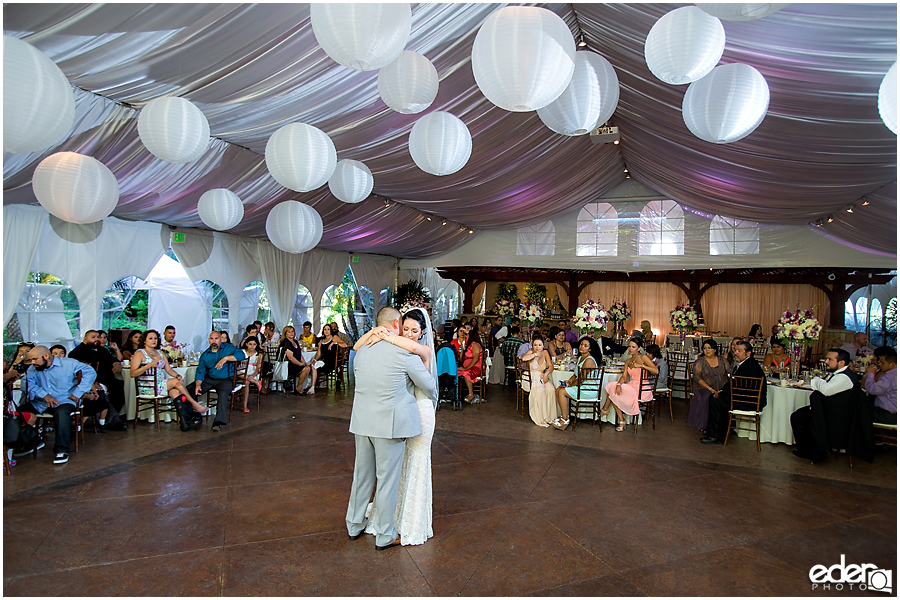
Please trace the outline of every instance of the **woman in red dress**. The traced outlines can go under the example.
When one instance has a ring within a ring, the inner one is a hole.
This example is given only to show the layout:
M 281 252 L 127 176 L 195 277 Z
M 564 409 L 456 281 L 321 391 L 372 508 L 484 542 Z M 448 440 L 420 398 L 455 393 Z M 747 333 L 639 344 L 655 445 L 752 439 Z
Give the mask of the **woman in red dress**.
M 465 348 L 460 365 L 458 369 L 458 376 L 463 378 L 468 389 L 468 395 L 465 401 L 472 402 L 475 398 L 473 384 L 482 374 L 483 349 L 477 328 L 467 332 L 465 327 L 461 327 L 457 334 L 461 345 Z

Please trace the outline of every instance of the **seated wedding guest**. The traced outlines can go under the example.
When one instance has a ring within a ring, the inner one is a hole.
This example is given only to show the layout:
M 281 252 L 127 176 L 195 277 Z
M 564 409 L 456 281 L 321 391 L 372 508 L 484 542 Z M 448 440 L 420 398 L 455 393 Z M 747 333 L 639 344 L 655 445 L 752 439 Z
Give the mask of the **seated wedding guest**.
M 691 401 L 687 421 L 688 426 L 701 431 L 705 431 L 709 416 L 709 403 L 711 398 L 718 398 L 727 383 L 727 376 L 730 370 L 730 366 L 718 353 L 718 346 L 714 339 L 705 340 L 702 348 L 703 354 L 693 363 L 692 374 L 694 389 L 693 397 Z
M 660 346 L 656 344 L 651 344 L 645 347 L 646 354 L 650 357 L 652 362 L 658 367 L 658 373 L 656 389 L 659 390 L 668 388 L 668 367 L 667 362 L 662 355 Z
M 458 333 L 461 343 L 464 343 L 464 351 L 461 355 L 461 363 L 458 369 L 458 376 L 462 377 L 468 390 L 468 394 L 465 400 L 471 403 L 476 397 L 474 393 L 474 382 L 483 374 L 482 363 L 482 355 L 484 352 L 479 336 L 477 328 L 467 331 L 466 327 L 461 327 Z
M 230 344 L 222 342 L 220 332 L 212 331 L 209 336 L 209 347 L 201 353 L 198 363 L 194 383 L 188 388 L 194 401 L 211 389 L 215 389 L 218 399 L 214 421 L 211 430 L 217 433 L 227 422 L 228 402 L 233 388 L 234 364 L 246 358 L 244 352 Z
M 246 326 L 244 335 L 239 346 L 243 348 L 245 342 L 250 338 L 256 339 L 258 347 L 261 343 L 259 336 L 259 329 L 255 324 L 251 324 Z
M 616 343 L 612 338 L 601 336 L 598 342 L 601 352 L 603 356 L 612 358 L 615 355 L 620 355 L 626 353 L 628 349 L 626 346 Z
M 284 383 L 284 392 L 291 392 L 296 395 L 306 394 L 310 395 L 314 394 L 317 374 L 316 369 L 307 363 L 303 356 L 299 342 L 296 338 L 295 328 L 291 326 L 284 326 L 279 347 L 279 353 L 281 360 L 288 361 L 288 378 Z M 310 387 L 301 392 L 300 387 L 311 374 L 312 380 Z
M 543 337 L 536 333 L 532 338 L 532 349 L 525 353 L 522 360 L 527 363 L 530 373 L 529 414 L 534 423 L 542 427 L 548 427 L 557 419 L 557 406 L 554 386 L 550 379 L 550 374 L 554 369 L 550 355 L 544 347 Z
M 517 364 L 518 358 L 517 354 L 519 348 L 522 344 L 522 340 L 519 338 L 520 330 L 519 326 L 513 326 L 509 328 L 509 333 L 500 345 L 500 351 L 503 356 L 505 365 L 508 366 Z
M 353 343 L 349 335 L 339 329 L 338 325 L 336 321 L 331 321 L 329 324 L 331 327 L 333 335 L 341 339 L 348 347 L 352 347 Z
M 850 427 L 851 400 L 861 386 L 853 370 L 849 367 L 852 361 L 847 351 L 840 348 L 832 348 L 826 353 L 825 364 L 828 375 L 824 378 L 814 377 L 809 384 L 813 391 L 810 397 L 810 404 L 794 411 L 791 415 L 790 420 L 796 446 L 793 452 L 796 456 L 816 462 L 824 459 L 830 449 L 845 449 Z M 822 418 L 814 418 L 812 407 L 813 403 L 822 408 Z
M 729 349 L 725 356 L 726 361 L 730 364 L 734 364 L 735 360 L 734 353 L 736 346 L 740 342 L 744 339 L 738 336 L 733 338 L 732 339 Z
M 853 341 L 841 346 L 841 349 L 846 351 L 849 355 L 851 363 L 857 358 L 868 356 L 873 354 L 873 350 L 868 343 L 868 335 L 864 332 L 857 332 L 854 336 Z
M 730 379 L 721 392 L 717 396 L 709 395 L 709 416 L 706 427 L 706 437 L 699 440 L 705 444 L 723 444 L 729 420 L 729 412 L 731 408 Z M 766 405 L 767 401 L 767 387 L 763 370 L 752 354 L 753 347 L 748 341 L 740 341 L 735 348 L 735 363 L 731 364 L 731 376 L 758 378 L 762 379 L 761 397 L 759 407 L 761 412 Z
M 172 325 L 167 325 L 163 332 L 163 338 L 160 345 L 161 350 L 171 349 L 180 350 L 181 346 L 175 339 L 176 333 L 176 328 Z
M 456 338 L 457 330 L 463 325 L 460 319 L 455 318 L 451 320 L 451 326 L 449 331 L 445 331 L 445 341 L 449 341 Z
M 786 353 L 783 341 L 777 339 L 771 343 L 771 352 L 764 357 L 763 366 L 766 371 L 770 371 L 775 373 L 779 373 L 786 369 L 790 370 L 791 357 Z
M 263 328 L 263 325 L 261 321 L 257 320 L 253 321 L 253 326 L 254 324 L 259 335 Z M 257 340 L 260 341 L 261 344 L 261 340 Z
M 607 400 L 601 411 L 601 415 L 609 414 L 610 403 L 615 410 L 618 420 L 616 431 L 624 431 L 625 425 L 624 414 L 635 416 L 641 413 L 639 400 L 652 400 L 652 391 L 641 391 L 641 383 L 642 371 L 658 374 L 658 368 L 647 355 L 639 353 L 644 342 L 641 337 L 636 337 L 629 340 L 628 347 L 629 356 L 625 363 L 622 375 L 617 382 L 611 382 L 606 386 Z
M 122 421 L 118 412 L 123 409 L 125 404 L 124 387 L 124 381 L 114 376 L 122 371 L 121 366 L 108 351 L 101 346 L 101 338 L 96 330 L 88 330 L 85 334 L 81 343 L 68 353 L 68 357 L 90 365 L 95 368 L 96 373 L 95 382 L 103 385 L 106 389 L 95 402 L 85 404 L 85 415 L 99 414 L 100 432 L 106 432 L 105 422 L 109 421 L 109 430 L 124 431 L 128 428 Z
M 227 344 L 231 345 L 229 332 L 223 330 L 219 331 L 220 337 L 220 343 L 223 344 Z
M 500 330 L 504 327 L 503 323 L 505 322 L 503 318 L 499 317 L 491 328 L 489 333 L 490 337 L 496 340 L 500 341 L 497 335 Z M 505 336 L 500 337 L 506 337 Z
M 101 347 L 111 354 L 116 362 L 120 363 L 124 361 L 124 358 L 121 351 L 115 342 L 110 342 L 106 331 L 102 330 L 97 330 L 100 337 Z M 121 373 L 121 364 L 119 368 Z
M 897 424 L 897 354 L 896 349 L 889 347 L 879 347 L 874 352 L 876 364 L 867 368 L 864 385 L 865 391 L 874 399 L 873 422 L 887 424 Z
M 124 343 L 121 349 L 123 357 L 123 361 L 129 361 L 135 351 L 141 348 L 140 341 L 142 332 L 139 330 L 131 330 L 128 334 Z
M 654 335 L 649 320 L 642 320 L 640 325 L 641 327 L 641 333 L 643 338 L 646 343 L 652 340 Z
M 175 399 L 183 395 L 188 399 L 194 410 L 202 414 L 208 409 L 202 406 L 191 396 L 183 379 L 169 364 L 166 355 L 159 350 L 159 335 L 157 331 L 150 329 L 142 333 L 140 340 L 141 348 L 132 355 L 130 366 L 130 376 L 135 378 L 143 374 L 152 367 L 156 367 L 155 394 Z M 198 376 L 200 371 L 198 366 Z
M 28 401 L 18 407 L 20 412 L 52 415 L 55 439 L 54 446 L 54 464 L 63 464 L 67 462 L 70 454 L 71 425 L 71 414 L 76 408 L 78 400 L 85 395 L 92 396 L 91 389 L 95 379 L 95 372 L 90 366 L 73 359 L 53 356 L 46 346 L 36 346 L 28 352 L 26 360 L 30 366 L 26 372 L 27 392 Z
M 272 346 L 277 346 L 280 338 L 280 336 L 276 331 L 276 327 L 274 323 L 270 321 L 265 324 L 263 332 L 263 345 Z
M 54 345 L 50 347 L 50 352 L 53 356 L 61 358 L 67 358 L 67 349 L 62 345 Z
M 450 344 L 455 348 L 457 356 L 461 357 L 465 349 L 465 335 L 460 336 L 460 331 L 463 330 L 468 331 L 464 326 L 460 325 L 454 332 Z
M 584 386 L 584 390 L 580 388 L 583 384 L 587 370 L 600 368 L 602 357 L 598 343 L 593 338 L 583 337 L 578 344 L 579 355 L 574 373 L 564 385 L 560 384 L 556 391 L 556 400 L 561 416 L 556 418 L 551 425 L 556 429 L 565 430 L 569 423 L 568 411 L 570 398 L 574 399 L 579 397 L 579 389 L 581 400 L 590 400 L 599 398 L 599 383 L 592 383 Z
M 477 318 L 475 317 L 471 317 L 468 322 L 467 324 L 469 327 L 470 331 L 473 329 L 478 329 L 478 325 Z
M 321 337 L 318 343 L 316 356 L 313 361 L 314 363 L 320 360 L 325 364 L 317 369 L 318 375 L 325 375 L 334 371 L 336 367 L 337 351 L 338 347 L 348 348 L 347 344 L 337 334 L 336 327 L 326 324 L 323 328 Z
M 751 328 L 747 338 L 755 339 L 763 336 L 763 327 L 759 324 L 754 324 Z
M 312 327 L 312 323 L 309 321 L 305 321 L 303 324 L 303 331 L 299 337 L 299 341 L 304 342 L 307 346 L 312 347 L 316 346 L 316 342 L 317 342 L 315 334 L 311 331 Z
M 487 341 L 491 336 L 490 332 L 493 328 L 493 322 L 491 318 L 488 317 L 483 319 L 483 321 L 479 331 L 479 334 L 482 340 Z
M 571 329 L 569 321 L 565 319 L 561 319 L 557 326 L 565 332 L 565 339 L 573 348 L 577 345 L 578 341 L 577 333 Z
M 29 351 L 34 348 L 33 344 L 26 342 L 18 343 L 13 361 L 4 373 L 3 383 L 10 383 L 23 376 L 28 368 L 27 356 Z
M 263 388 L 260 379 L 261 368 L 264 360 L 264 355 L 257 351 L 259 346 L 257 337 L 247 337 L 241 347 L 248 362 L 247 370 L 244 378 L 245 384 L 243 390 L 243 413 L 249 413 L 248 404 L 251 385 L 255 385 L 259 391 Z
M 565 331 L 554 326 L 550 331 L 549 342 L 547 346 L 547 350 L 552 358 L 562 358 L 565 356 L 573 356 L 573 350 L 571 344 L 566 339 L 566 335 Z

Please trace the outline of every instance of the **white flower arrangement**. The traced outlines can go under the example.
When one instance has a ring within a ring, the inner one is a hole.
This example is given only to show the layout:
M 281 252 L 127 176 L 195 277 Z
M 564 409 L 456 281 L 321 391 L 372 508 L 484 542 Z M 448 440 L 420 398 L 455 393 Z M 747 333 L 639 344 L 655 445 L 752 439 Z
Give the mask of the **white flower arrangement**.
M 514 304 L 510 301 L 501 299 L 496 302 L 494 306 L 494 313 L 501 317 L 513 316 L 515 313 L 515 308 Z
M 580 306 L 575 312 L 574 326 L 581 332 L 585 334 L 594 333 L 601 333 L 607 331 L 607 327 L 609 315 L 601 303 L 588 299 L 585 303 Z

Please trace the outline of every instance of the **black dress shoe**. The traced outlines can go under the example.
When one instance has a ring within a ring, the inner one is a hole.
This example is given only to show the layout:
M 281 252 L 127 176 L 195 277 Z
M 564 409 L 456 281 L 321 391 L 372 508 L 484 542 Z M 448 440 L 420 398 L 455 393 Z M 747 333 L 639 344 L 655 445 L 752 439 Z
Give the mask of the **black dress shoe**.
M 361 530 L 360 532 L 354 535 L 349 535 L 349 540 L 353 541 L 358 539 L 363 535 L 364 531 L 365 530 Z
M 97 422 L 96 426 L 99 433 L 106 433 L 107 429 L 105 425 Z
M 380 546 L 376 545 L 376 550 L 380 551 L 388 549 L 397 546 L 401 544 L 400 536 L 398 535 L 393 541 L 386 545 Z
M 719 444 L 723 443 L 722 441 L 716 438 L 709 437 L 705 437 L 700 440 L 701 443 L 706 444 Z
M 792 452 L 794 455 L 805 460 L 808 460 L 813 461 L 812 457 L 808 456 L 804 454 L 798 449 L 793 449 Z
M 127 431 L 128 429 L 127 424 L 120 422 L 110 423 L 107 428 L 113 431 Z

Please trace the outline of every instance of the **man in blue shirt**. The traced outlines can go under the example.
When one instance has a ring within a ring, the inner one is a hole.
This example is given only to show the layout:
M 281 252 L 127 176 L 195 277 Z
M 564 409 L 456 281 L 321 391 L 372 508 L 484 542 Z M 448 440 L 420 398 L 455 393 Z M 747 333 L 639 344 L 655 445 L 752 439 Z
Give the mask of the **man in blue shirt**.
M 228 402 L 232 392 L 234 372 L 234 363 L 244 360 L 246 356 L 243 351 L 239 350 L 229 343 L 222 343 L 219 331 L 212 331 L 209 336 L 209 348 L 201 354 L 197 368 L 193 388 L 188 388 L 195 400 L 212 389 L 216 390 L 218 401 L 215 418 L 212 427 L 212 431 L 219 431 L 221 427 L 227 424 L 227 416 Z
M 54 464 L 63 464 L 67 462 L 70 453 L 71 413 L 76 409 L 77 403 L 82 396 L 97 399 L 91 391 L 97 374 L 92 367 L 73 359 L 53 356 L 46 346 L 37 346 L 28 352 L 27 361 L 30 366 L 26 372 L 26 382 L 29 401 L 19 407 L 20 411 L 49 414 L 53 416 L 55 440 L 54 449 L 55 456 Z

